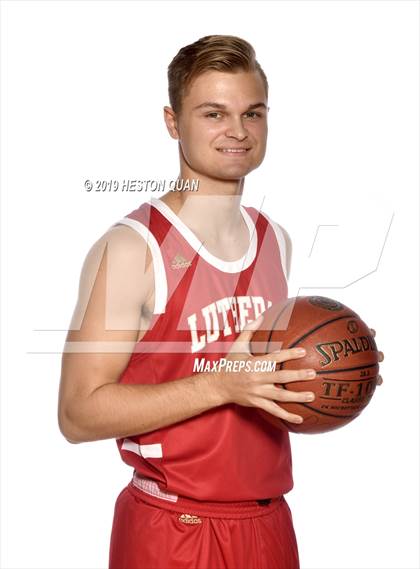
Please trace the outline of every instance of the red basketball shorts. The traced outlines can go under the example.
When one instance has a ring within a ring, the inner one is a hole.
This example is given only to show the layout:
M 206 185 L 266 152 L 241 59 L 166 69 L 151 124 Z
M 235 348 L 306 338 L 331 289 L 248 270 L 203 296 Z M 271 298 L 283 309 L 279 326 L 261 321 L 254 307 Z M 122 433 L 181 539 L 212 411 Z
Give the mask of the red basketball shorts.
M 110 546 L 109 569 L 299 569 L 299 556 L 290 508 L 283 496 L 273 498 L 269 504 L 261 504 L 255 501 L 227 502 L 204 502 L 178 496 L 176 501 L 172 502 L 150 494 L 136 487 L 131 480 L 116 499 Z

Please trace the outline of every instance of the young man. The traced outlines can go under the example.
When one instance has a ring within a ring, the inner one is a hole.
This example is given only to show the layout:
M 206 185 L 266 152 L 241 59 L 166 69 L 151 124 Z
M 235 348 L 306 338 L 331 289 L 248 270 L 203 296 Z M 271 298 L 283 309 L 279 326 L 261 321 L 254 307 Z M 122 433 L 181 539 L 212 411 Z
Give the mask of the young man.
M 261 321 L 261 312 L 286 297 L 291 248 L 287 233 L 263 213 L 240 205 L 245 176 L 260 165 L 266 152 L 268 83 L 249 43 L 234 36 L 207 36 L 180 50 L 168 68 L 170 107 L 164 107 L 164 117 L 170 136 L 179 142 L 180 182 L 199 180 L 198 192 L 169 192 L 160 199 L 151 198 L 107 231 L 90 250 L 82 271 L 79 296 L 63 358 L 59 406 L 60 430 L 71 443 L 116 438 L 122 459 L 134 469 L 132 480 L 117 498 L 110 547 L 110 569 L 298 569 L 298 550 L 290 511 L 284 496 L 293 487 L 289 432 L 274 427 L 259 410 L 296 423 L 301 419 L 281 408 L 282 401 L 311 401 L 314 395 L 281 389 L 283 383 L 312 377 L 313 370 L 283 371 L 261 371 L 261 362 L 280 362 L 302 356 L 295 348 L 257 357 L 249 354 L 249 340 Z M 249 369 L 235 370 L 235 362 L 249 362 Z M 232 367 L 208 366 L 224 358 Z

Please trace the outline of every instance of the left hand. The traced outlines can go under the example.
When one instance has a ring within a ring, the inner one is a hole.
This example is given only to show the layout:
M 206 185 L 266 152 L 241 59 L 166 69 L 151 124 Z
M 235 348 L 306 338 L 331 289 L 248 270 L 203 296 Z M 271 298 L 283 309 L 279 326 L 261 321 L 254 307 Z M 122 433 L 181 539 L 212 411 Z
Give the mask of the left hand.
M 382 385 L 383 381 L 382 377 L 383 376 L 379 375 L 377 377 L 377 385 Z M 379 351 L 379 362 L 382 362 L 384 359 L 384 355 L 382 351 Z M 371 332 L 373 337 L 375 337 L 376 333 L 377 332 L 373 329 L 370 329 Z

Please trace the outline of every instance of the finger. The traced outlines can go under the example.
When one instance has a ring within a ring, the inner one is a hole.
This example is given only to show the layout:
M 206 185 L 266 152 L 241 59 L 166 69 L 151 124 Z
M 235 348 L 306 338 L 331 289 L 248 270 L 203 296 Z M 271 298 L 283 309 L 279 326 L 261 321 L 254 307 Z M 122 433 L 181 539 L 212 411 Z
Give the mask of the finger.
M 261 356 L 254 356 L 261 360 L 266 360 L 271 361 L 282 362 L 286 361 L 290 359 L 294 359 L 303 357 L 307 354 L 305 349 L 298 347 L 293 348 L 289 348 L 280 350 L 277 350 Z
M 306 368 L 296 370 L 281 370 L 275 373 L 275 383 L 285 383 L 298 381 L 309 380 L 313 380 L 316 376 L 316 372 L 314 369 Z
M 286 421 L 291 422 L 296 424 L 300 424 L 303 422 L 303 418 L 298 415 L 290 413 L 285 410 L 275 402 L 268 399 L 261 398 L 259 401 L 258 407 L 277 417 Z
M 373 337 L 375 337 L 376 333 L 377 332 L 373 329 L 369 328 L 371 332 Z
M 384 355 L 382 351 L 379 351 L 378 359 L 380 363 L 381 362 L 384 360 Z
M 297 402 L 306 403 L 311 402 L 315 400 L 315 393 L 310 391 L 301 392 L 291 391 L 286 389 L 280 385 L 273 388 L 269 394 L 267 391 L 267 398 L 282 402 Z
M 383 379 L 381 375 L 378 375 L 377 378 L 377 385 L 382 385 L 383 381 Z
M 257 330 L 262 323 L 264 318 L 262 313 L 258 318 L 246 324 L 241 332 L 233 343 L 228 353 L 241 353 L 250 354 L 250 348 L 249 344 L 255 331 Z

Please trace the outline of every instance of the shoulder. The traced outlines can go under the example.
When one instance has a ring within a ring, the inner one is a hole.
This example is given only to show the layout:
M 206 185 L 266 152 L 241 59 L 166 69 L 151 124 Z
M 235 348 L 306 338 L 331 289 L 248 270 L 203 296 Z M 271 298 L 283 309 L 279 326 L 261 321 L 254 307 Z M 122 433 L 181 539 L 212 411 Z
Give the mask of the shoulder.
M 153 259 L 148 249 L 148 244 L 146 238 L 128 226 L 117 223 L 106 230 L 89 248 L 84 258 L 80 278 L 79 287 L 90 291 L 98 278 L 104 278 L 109 282 L 131 281 L 140 279 L 153 268 Z
M 148 230 L 144 231 L 132 223 L 124 223 L 129 218 L 124 218 L 113 225 L 102 235 L 99 241 L 105 243 L 114 250 L 121 256 L 128 259 L 134 255 L 145 255 L 148 247 Z
M 115 223 L 104 232 L 92 246 L 89 254 L 95 256 L 100 252 L 104 253 L 106 249 L 108 259 L 117 264 L 130 266 L 131 263 L 141 261 L 145 264 L 149 265 L 152 260 L 152 256 L 150 252 L 150 237 L 148 229 L 142 224 L 128 218 L 123 218 Z

